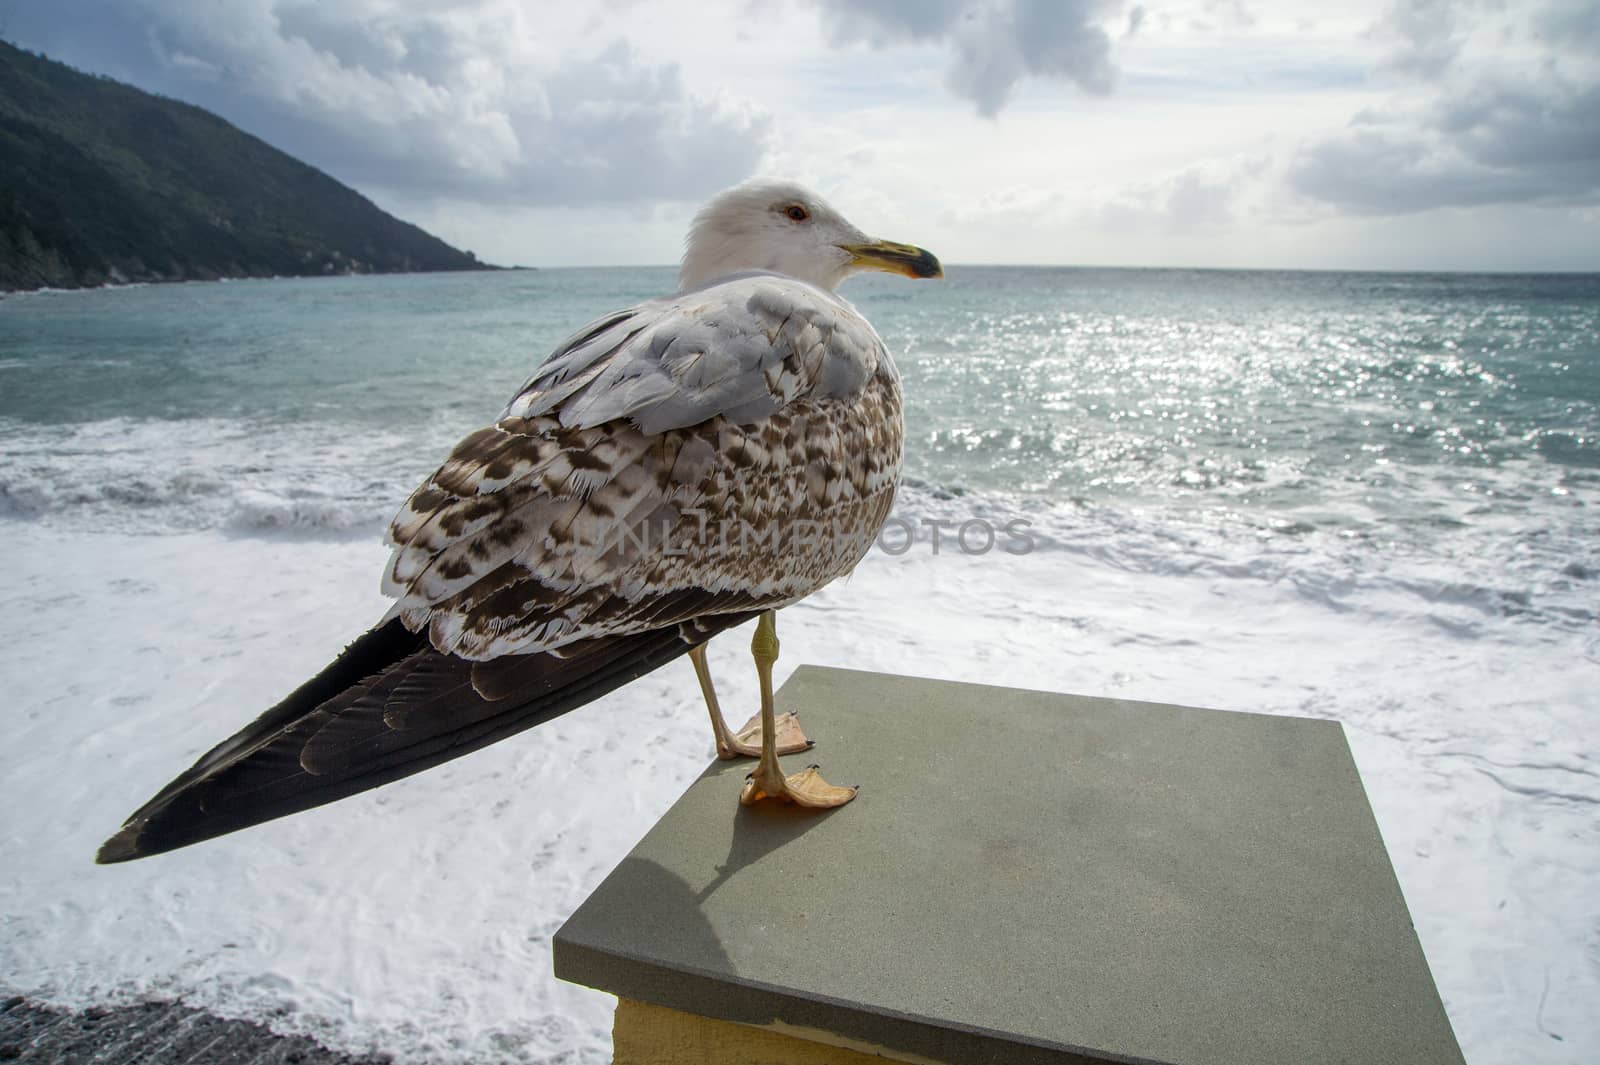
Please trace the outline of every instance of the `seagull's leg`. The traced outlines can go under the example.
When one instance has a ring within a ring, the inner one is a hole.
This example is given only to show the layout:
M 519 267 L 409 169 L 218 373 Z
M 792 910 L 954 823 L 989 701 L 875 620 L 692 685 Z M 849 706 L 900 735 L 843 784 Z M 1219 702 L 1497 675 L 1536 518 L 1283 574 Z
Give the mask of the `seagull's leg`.
M 718 758 L 727 760 L 739 757 L 760 757 L 761 719 L 758 712 L 738 733 L 731 732 L 724 720 L 713 686 L 706 657 L 706 644 L 702 643 L 689 652 L 711 720 Z M 813 744 L 804 736 L 795 714 L 787 712 L 777 718 L 777 754 L 790 754 L 810 749 Z
M 770 610 L 761 614 L 752 643 L 752 653 L 756 663 L 760 684 L 762 735 L 763 741 L 758 766 L 745 782 L 740 798 L 742 804 L 751 805 L 765 798 L 773 798 L 809 807 L 833 807 L 845 804 L 856 796 L 857 788 L 829 785 L 821 776 L 816 765 L 785 778 L 779 766 L 774 738 L 776 731 L 771 669 L 778 656 L 779 646 L 775 628 L 775 612 Z

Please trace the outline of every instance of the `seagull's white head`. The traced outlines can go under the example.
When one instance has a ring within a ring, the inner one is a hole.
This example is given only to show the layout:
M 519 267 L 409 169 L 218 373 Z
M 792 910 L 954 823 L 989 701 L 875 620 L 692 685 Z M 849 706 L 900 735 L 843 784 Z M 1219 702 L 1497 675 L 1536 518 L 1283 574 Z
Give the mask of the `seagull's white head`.
M 686 290 L 723 276 L 743 271 L 766 270 L 797 278 L 831 291 L 853 272 L 876 269 L 916 278 L 942 277 L 942 269 L 936 257 L 921 248 L 869 238 L 813 192 L 790 182 L 754 181 L 721 192 L 698 212 L 689 230 L 680 272 L 680 288 Z

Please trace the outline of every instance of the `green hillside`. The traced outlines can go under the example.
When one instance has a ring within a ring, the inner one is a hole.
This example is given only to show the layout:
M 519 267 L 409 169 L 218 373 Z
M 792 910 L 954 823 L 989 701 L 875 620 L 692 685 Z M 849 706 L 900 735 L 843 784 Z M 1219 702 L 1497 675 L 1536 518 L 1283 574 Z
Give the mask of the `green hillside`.
M 98 285 L 110 281 L 144 281 L 256 276 L 483 269 L 475 258 L 384 212 L 354 190 L 199 108 L 149 94 L 110 79 L 92 76 L 0 41 L 0 290 Z

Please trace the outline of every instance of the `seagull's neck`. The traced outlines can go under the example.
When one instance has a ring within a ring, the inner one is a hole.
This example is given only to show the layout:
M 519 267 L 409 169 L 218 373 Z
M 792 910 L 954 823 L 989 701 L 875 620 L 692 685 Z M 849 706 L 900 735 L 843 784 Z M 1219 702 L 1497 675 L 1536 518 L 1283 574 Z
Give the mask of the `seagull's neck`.
M 682 296 L 703 291 L 723 285 L 754 278 L 767 278 L 803 284 L 836 302 L 848 306 L 853 306 L 835 290 L 806 281 L 778 271 L 759 269 L 744 269 L 725 274 L 711 277 L 694 284 L 681 284 L 675 296 Z
M 814 257 L 794 252 L 785 253 L 786 249 L 775 249 L 766 254 L 753 255 L 747 247 L 728 247 L 723 241 L 706 240 L 692 242 L 686 251 L 680 268 L 679 287 L 681 292 L 703 287 L 711 281 L 737 274 L 768 273 L 794 278 L 832 294 L 849 271 L 845 263 L 820 263 Z

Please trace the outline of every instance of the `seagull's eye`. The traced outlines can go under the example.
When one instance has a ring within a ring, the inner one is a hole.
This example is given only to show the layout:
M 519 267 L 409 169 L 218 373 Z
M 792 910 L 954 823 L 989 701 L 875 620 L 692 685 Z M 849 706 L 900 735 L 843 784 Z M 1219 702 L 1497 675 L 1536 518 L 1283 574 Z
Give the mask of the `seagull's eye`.
M 805 207 L 799 204 L 792 204 L 783 209 L 785 214 L 791 221 L 798 222 L 803 222 L 809 219 L 809 213 Z

